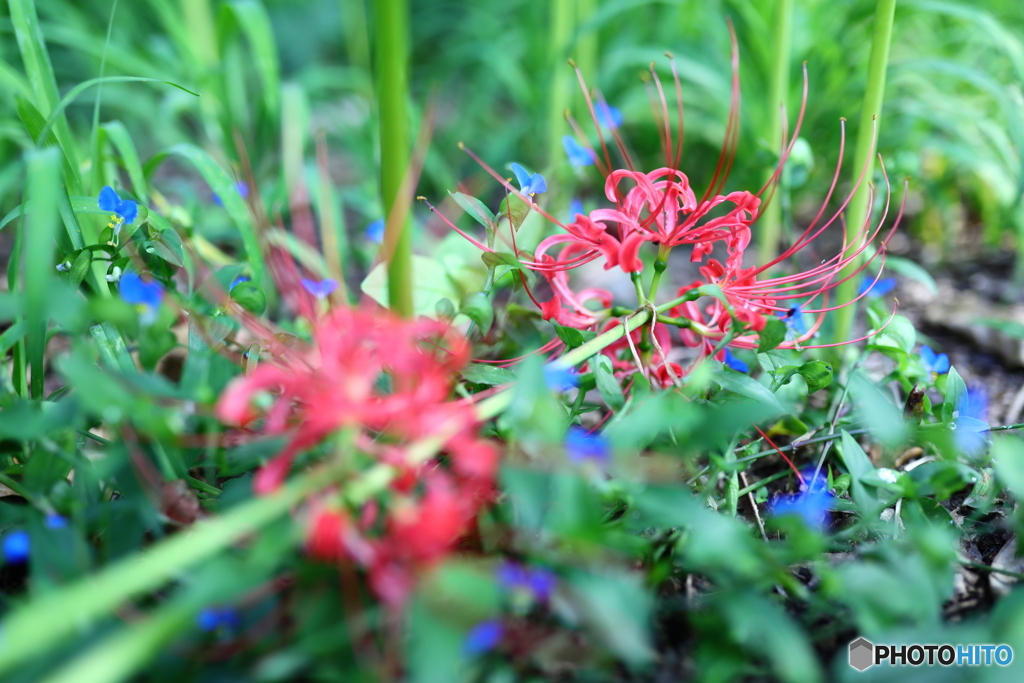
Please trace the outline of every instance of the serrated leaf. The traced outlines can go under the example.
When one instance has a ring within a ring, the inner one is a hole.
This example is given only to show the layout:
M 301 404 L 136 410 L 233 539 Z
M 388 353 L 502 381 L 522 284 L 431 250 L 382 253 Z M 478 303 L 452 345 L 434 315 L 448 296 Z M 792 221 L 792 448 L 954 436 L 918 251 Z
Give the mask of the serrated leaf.
M 469 195 L 459 192 L 449 192 L 449 193 L 459 206 L 476 221 L 490 230 L 495 230 L 495 217 L 482 201 Z
M 807 384 L 809 395 L 830 385 L 833 378 L 833 369 L 830 365 L 822 361 L 810 361 L 799 368 L 798 372 L 804 379 Z
M 597 388 L 602 398 L 611 410 L 618 412 L 625 406 L 625 400 L 621 386 L 618 380 L 614 378 L 612 360 L 603 354 L 599 354 L 589 362 L 593 368 Z
M 780 318 L 773 317 L 768 319 L 764 328 L 759 334 L 759 344 L 757 349 L 758 353 L 765 353 L 776 348 L 785 340 L 787 328 L 784 322 Z

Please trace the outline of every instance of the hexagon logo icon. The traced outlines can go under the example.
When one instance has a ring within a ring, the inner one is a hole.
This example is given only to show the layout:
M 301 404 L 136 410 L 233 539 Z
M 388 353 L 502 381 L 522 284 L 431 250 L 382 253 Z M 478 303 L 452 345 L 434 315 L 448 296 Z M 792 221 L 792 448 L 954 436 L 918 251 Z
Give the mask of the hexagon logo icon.
M 849 662 L 850 666 L 861 672 L 865 670 L 873 665 L 873 644 L 862 637 L 850 643 L 849 648 Z

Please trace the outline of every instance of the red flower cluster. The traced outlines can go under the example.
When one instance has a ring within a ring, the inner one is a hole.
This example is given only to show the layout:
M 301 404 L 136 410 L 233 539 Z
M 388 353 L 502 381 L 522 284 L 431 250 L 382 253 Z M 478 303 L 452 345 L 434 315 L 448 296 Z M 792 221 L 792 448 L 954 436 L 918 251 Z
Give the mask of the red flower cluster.
M 339 308 L 314 321 L 313 343 L 309 348 L 289 352 L 273 363 L 260 364 L 251 375 L 237 378 L 222 395 L 216 414 L 227 423 L 248 425 L 263 434 L 290 436 L 287 447 L 257 473 L 254 489 L 264 495 L 281 485 L 297 454 L 336 434 L 349 452 L 338 452 L 344 477 L 352 482 L 369 469 L 385 467 L 388 483 L 386 512 L 379 511 L 376 497 L 347 509 L 321 500 L 312 506 L 308 548 L 313 557 L 354 561 L 368 569 L 375 591 L 388 602 L 400 603 L 411 588 L 413 569 L 441 558 L 470 527 L 479 509 L 490 499 L 499 455 L 496 447 L 478 436 L 478 421 L 472 404 L 450 400 L 454 379 L 470 358 L 469 342 L 441 322 L 424 319 L 409 322 L 382 310 Z
M 610 129 L 626 168 L 614 170 L 601 124 L 585 83 L 579 78 L 600 140 L 599 152 L 589 147 L 585 133 L 574 123 L 578 144 L 605 177 L 605 196 L 614 206 L 576 214 L 570 223 L 563 224 L 520 193 L 471 152 L 474 159 L 509 190 L 528 203 L 562 231 L 541 241 L 532 256 L 519 250 L 512 233 L 508 242 L 523 268 L 539 273 L 546 281 L 552 297 L 542 302 L 527 289 L 544 319 L 580 329 L 605 329 L 618 323 L 611 312 L 612 293 L 592 287 L 578 292 L 571 289 L 568 271 L 595 261 L 629 275 L 637 286 L 638 306 L 652 306 L 671 249 L 687 247 L 690 262 L 701 263 L 700 279 L 678 290 L 677 298 L 691 298 L 666 313 L 680 329 L 679 341 L 698 350 L 698 362 L 712 353 L 724 339 L 732 347 L 749 348 L 758 346 L 758 335 L 771 317 L 786 317 L 793 331 L 780 347 L 793 349 L 815 335 L 826 313 L 853 302 L 829 307 L 827 300 L 831 289 L 861 273 L 877 255 L 884 260 L 884 247 L 898 225 L 903 210 L 885 234 L 882 229 L 888 212 L 889 185 L 886 177 L 886 213 L 875 227 L 866 220 L 849 240 L 844 237 L 838 252 L 808 270 L 767 277 L 765 272 L 789 260 L 831 229 L 843 232 L 841 217 L 850 197 L 826 218 L 826 208 L 837 186 L 845 143 L 841 145 L 833 182 L 820 210 L 794 243 L 765 265 L 745 265 L 753 225 L 763 207 L 762 196 L 774 190 L 798 134 L 803 119 L 807 90 L 805 71 L 804 96 L 792 136 L 784 140 L 780 162 L 771 179 L 757 192 L 723 190 L 737 149 L 739 122 L 738 54 L 734 42 L 732 100 L 724 144 L 712 180 L 702 198 L 698 199 L 686 174 L 680 168 L 683 129 L 681 87 L 674 61 L 672 66 L 676 92 L 678 140 L 674 144 L 669 123 L 669 110 L 660 81 L 652 66 L 651 74 L 660 100 L 659 123 L 666 164 L 650 172 L 637 171 L 615 126 Z M 660 352 L 645 371 L 654 379 L 670 385 L 683 370 L 666 359 L 671 339 L 646 330 L 633 333 L 634 346 L 644 339 L 658 339 Z M 638 276 L 645 267 L 638 251 L 646 242 L 658 248 L 655 274 L 647 292 Z M 621 373 L 631 372 L 640 364 L 623 352 L 625 343 L 605 350 Z M 802 315 L 814 315 L 814 323 L 806 327 Z M 466 235 L 477 247 L 492 250 Z M 864 181 L 865 168 L 852 191 Z

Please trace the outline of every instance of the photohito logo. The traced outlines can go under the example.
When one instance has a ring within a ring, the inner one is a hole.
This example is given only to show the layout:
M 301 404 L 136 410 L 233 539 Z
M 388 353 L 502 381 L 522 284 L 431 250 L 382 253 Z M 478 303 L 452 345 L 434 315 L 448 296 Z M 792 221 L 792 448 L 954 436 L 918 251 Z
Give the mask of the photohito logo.
M 917 666 L 924 665 L 959 666 L 988 666 L 992 665 L 1007 666 L 1013 661 L 1013 649 L 1006 644 L 963 645 L 941 644 L 877 645 L 862 637 L 849 643 L 849 665 L 859 671 L 864 671 L 874 665 L 886 662 L 891 666 L 904 665 Z

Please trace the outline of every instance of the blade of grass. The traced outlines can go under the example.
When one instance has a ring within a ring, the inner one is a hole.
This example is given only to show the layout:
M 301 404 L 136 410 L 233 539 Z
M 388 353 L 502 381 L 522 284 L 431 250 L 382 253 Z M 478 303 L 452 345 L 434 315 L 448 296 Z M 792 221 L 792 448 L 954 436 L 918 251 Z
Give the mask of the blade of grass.
M 47 319 L 47 297 L 49 285 L 56 275 L 53 263 L 54 238 L 57 218 L 57 196 L 60 192 L 60 156 L 57 148 L 51 147 L 31 152 L 27 158 L 28 195 L 33 207 L 32 215 L 22 222 L 24 233 L 23 271 L 25 312 L 28 328 L 26 344 L 29 364 L 31 371 L 31 396 L 36 399 L 42 399 L 44 395 L 44 371 Z

